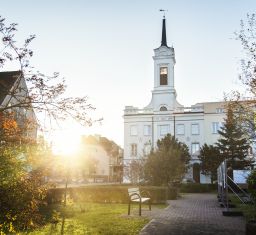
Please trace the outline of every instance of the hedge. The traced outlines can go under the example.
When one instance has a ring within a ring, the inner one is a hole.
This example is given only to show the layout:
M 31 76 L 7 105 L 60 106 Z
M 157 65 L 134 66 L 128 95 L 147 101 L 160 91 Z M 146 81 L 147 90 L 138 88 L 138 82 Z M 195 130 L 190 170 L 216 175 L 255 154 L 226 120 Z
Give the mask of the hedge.
M 67 193 L 74 201 L 106 203 L 128 203 L 128 188 L 135 187 L 139 186 L 125 185 L 87 185 L 89 186 L 67 188 Z M 152 203 L 165 203 L 169 199 L 177 199 L 177 190 L 173 188 L 174 189 L 167 189 L 166 187 L 148 186 L 142 186 L 138 188 L 142 191 L 147 191 L 151 194 Z M 48 190 L 47 203 L 61 202 L 63 200 L 65 192 L 65 188 L 53 188 Z

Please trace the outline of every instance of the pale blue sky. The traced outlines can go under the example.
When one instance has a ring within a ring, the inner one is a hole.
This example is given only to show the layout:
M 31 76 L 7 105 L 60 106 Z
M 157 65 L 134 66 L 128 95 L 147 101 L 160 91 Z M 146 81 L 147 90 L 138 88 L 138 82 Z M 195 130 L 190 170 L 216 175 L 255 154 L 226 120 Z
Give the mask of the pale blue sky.
M 157 10 L 161 8 L 168 9 L 166 16 L 167 22 L 167 36 L 168 44 L 174 46 L 176 55 L 175 78 L 175 85 L 179 102 L 186 106 L 205 101 L 218 101 L 223 99 L 223 93 L 239 87 L 238 82 L 239 59 L 241 58 L 241 49 L 239 44 L 234 38 L 233 32 L 240 29 L 240 20 L 245 18 L 247 13 L 252 13 L 256 11 L 256 4 L 255 0 L 147 0 L 90 0 L 54 0 L 35 1 L 31 0 L 12 0 L 6 1 L 0 0 L 0 15 L 6 18 L 8 22 L 16 22 L 20 25 L 18 34 L 21 39 L 30 34 L 36 34 L 38 38 L 32 43 L 35 53 L 32 63 L 40 70 L 45 73 L 60 72 L 67 80 L 69 94 L 78 95 L 88 95 L 91 101 L 97 108 L 96 114 L 104 118 L 102 125 L 91 128 L 79 128 L 82 134 L 97 133 L 114 140 L 119 144 L 123 146 L 123 110 L 125 105 L 133 105 L 142 108 L 150 102 L 153 85 L 153 49 L 160 46 L 162 14 Z

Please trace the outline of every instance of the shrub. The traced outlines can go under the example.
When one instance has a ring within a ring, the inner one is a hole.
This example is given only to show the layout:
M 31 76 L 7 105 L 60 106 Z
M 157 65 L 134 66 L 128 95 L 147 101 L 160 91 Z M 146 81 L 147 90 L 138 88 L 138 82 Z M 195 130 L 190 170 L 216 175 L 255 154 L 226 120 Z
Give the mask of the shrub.
M 73 200 L 79 202 L 88 202 L 109 203 L 128 203 L 129 198 L 128 197 L 128 188 L 133 187 L 137 187 L 139 186 L 125 185 L 90 185 L 82 187 L 75 187 L 67 189 L 68 193 Z M 169 189 L 169 191 L 166 187 L 150 186 L 143 186 L 139 188 L 142 191 L 148 191 L 150 194 L 152 199 L 152 203 L 164 203 L 168 199 L 176 199 L 177 195 L 177 189 Z M 47 200 L 49 204 L 62 201 L 64 197 L 65 188 L 54 188 L 49 190 L 48 191 Z
M 248 191 L 250 192 L 251 196 L 255 203 L 256 203 L 256 169 L 252 171 L 249 175 L 247 179 L 248 187 Z

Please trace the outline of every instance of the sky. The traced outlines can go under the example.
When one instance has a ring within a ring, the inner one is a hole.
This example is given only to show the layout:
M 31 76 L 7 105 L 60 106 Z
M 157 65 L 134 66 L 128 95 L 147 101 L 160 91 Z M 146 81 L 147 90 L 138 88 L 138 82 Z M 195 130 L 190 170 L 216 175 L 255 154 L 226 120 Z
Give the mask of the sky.
M 161 40 L 162 14 L 158 9 L 166 9 L 166 25 L 168 46 L 174 46 L 176 59 L 175 72 L 175 86 L 177 93 L 177 99 L 183 106 L 190 106 L 199 102 L 216 101 L 223 100 L 224 94 L 233 90 L 240 89 L 241 85 L 238 81 L 240 62 L 243 53 L 240 44 L 235 38 L 234 32 L 240 30 L 240 19 L 246 19 L 246 13 L 256 13 L 256 0 L 250 0 L 119 0 L 46 0 L 42 1 L 26 0 L 0 0 L 0 15 L 10 23 L 18 23 L 17 39 L 22 42 L 28 35 L 35 33 L 36 37 L 31 46 L 34 51 L 32 64 L 42 72 L 48 74 L 59 72 L 66 80 L 68 86 L 67 94 L 73 96 L 88 96 L 90 101 L 97 109 L 91 114 L 94 118 L 103 117 L 102 124 L 96 124 L 91 127 L 82 127 L 72 122 L 65 125 L 61 128 L 69 138 L 83 134 L 99 134 L 108 138 L 123 146 L 123 111 L 125 106 L 131 105 L 141 108 L 145 107 L 151 101 L 151 91 L 153 87 L 153 49 L 160 46 Z

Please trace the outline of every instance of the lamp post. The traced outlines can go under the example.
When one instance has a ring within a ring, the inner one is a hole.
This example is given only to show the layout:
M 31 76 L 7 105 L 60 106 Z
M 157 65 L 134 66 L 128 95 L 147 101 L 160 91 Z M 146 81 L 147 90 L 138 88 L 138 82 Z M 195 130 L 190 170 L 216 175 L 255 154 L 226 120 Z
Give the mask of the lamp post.
M 68 171 L 66 167 L 65 180 L 65 184 L 64 199 L 64 207 L 66 207 L 66 203 L 67 199 L 66 201 L 67 197 L 67 192 L 68 178 Z
M 64 198 L 64 207 L 66 207 L 67 201 L 67 190 L 68 186 L 69 174 L 69 165 L 70 161 L 69 163 L 70 156 L 66 155 L 64 155 L 65 159 L 65 183 Z

